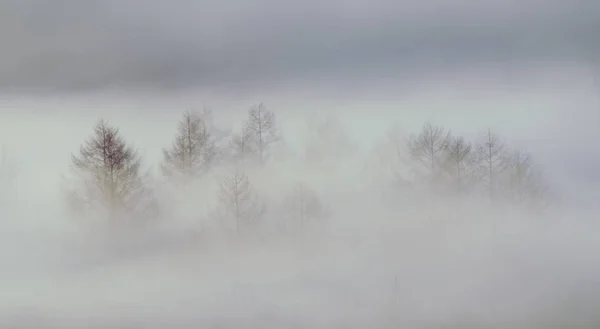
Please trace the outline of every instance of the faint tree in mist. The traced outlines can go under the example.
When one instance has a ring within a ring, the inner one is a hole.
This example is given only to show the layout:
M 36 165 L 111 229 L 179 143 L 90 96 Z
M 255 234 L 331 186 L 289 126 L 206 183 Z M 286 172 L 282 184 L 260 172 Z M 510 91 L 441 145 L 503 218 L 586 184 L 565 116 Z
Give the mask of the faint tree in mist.
M 230 146 L 233 152 L 234 157 L 238 160 L 246 160 L 248 156 L 256 154 L 255 141 L 254 143 L 255 136 L 251 130 L 244 126 L 239 133 L 233 135 L 230 142 Z
M 238 234 L 247 229 L 257 226 L 260 218 L 265 213 L 265 205 L 251 184 L 246 174 L 239 169 L 235 169 L 231 174 L 223 178 L 220 184 L 219 195 L 219 203 L 217 211 L 218 219 L 222 221 L 227 225 L 232 224 L 235 226 L 235 232 Z
M 388 133 L 389 146 L 395 150 L 397 162 L 380 158 L 374 162 L 391 162 L 396 166 L 395 176 L 399 186 L 409 191 L 434 182 L 436 187 L 450 188 L 452 194 L 465 196 L 470 192 L 481 188 L 491 200 L 502 199 L 526 206 L 543 206 L 548 204 L 550 199 L 559 201 L 560 197 L 553 194 L 541 173 L 532 166 L 529 154 L 520 150 L 510 151 L 495 133 L 489 129 L 479 143 L 474 145 L 460 136 L 453 136 L 443 128 L 426 123 L 418 135 L 411 135 L 407 140 L 402 138 L 396 125 Z M 416 178 L 408 172 L 403 172 L 404 167 L 418 171 Z
M 310 161 L 321 161 L 325 159 L 341 159 L 349 155 L 356 150 L 356 145 L 352 143 L 340 121 L 328 115 L 324 120 L 320 120 L 313 118 L 306 123 L 310 133 L 306 148 L 306 158 Z
M 124 141 L 117 129 L 101 119 L 94 128 L 94 135 L 81 146 L 78 156 L 72 154 L 72 170 L 78 179 L 73 189 L 67 192 L 71 205 L 82 211 L 100 211 L 106 213 L 108 218 L 114 219 L 123 215 L 155 215 L 157 210 L 153 194 L 145 183 L 146 175 L 140 174 L 141 159 L 135 149 Z
M 291 189 L 285 197 L 283 203 L 283 209 L 288 215 L 294 230 L 303 230 L 306 226 L 311 224 L 313 221 L 322 219 L 326 216 L 327 212 L 323 204 L 316 191 L 302 183 L 298 183 Z
M 497 181 L 500 178 L 496 177 L 507 168 L 508 162 L 507 148 L 501 141 L 499 137 L 491 132 L 489 128 L 485 138 L 476 146 L 476 151 L 475 158 L 478 164 L 478 168 L 480 176 L 486 186 L 490 200 L 494 200 Z
M 245 133 L 253 137 L 249 140 L 254 144 L 254 149 L 257 154 L 258 158 L 261 163 L 265 162 L 267 152 L 272 144 L 277 142 L 281 139 L 276 127 L 276 114 L 268 110 L 264 104 L 261 103 L 257 106 L 252 106 L 248 112 L 248 119 L 246 123 L 246 129 Z
M 444 156 L 449 144 L 450 134 L 446 129 L 440 126 L 435 126 L 428 122 L 424 124 L 420 133 L 416 135 L 411 135 L 408 141 L 408 148 L 411 158 L 416 166 L 420 167 L 419 172 L 429 177 L 429 181 L 433 182 L 440 176 L 442 167 L 445 161 Z
M 449 138 L 446 148 L 446 157 L 444 167 L 450 178 L 453 189 L 456 194 L 462 194 L 472 182 L 472 147 L 471 143 L 467 142 L 463 137 L 458 136 L 454 136 Z
M 161 166 L 162 171 L 165 176 L 172 178 L 176 176 L 186 182 L 190 179 L 208 171 L 217 155 L 217 151 L 208 120 L 210 119 L 210 112 L 206 110 L 202 113 L 189 111 L 184 113 L 183 117 L 179 123 L 178 129 L 178 133 L 169 149 L 163 149 L 163 162 Z
M 506 184 L 506 191 L 510 200 L 518 204 L 525 204 L 523 203 L 534 204 L 543 203 L 545 199 L 548 188 L 540 172 L 533 167 L 530 154 L 519 150 L 514 150 L 508 158 L 507 167 L 505 174 Z

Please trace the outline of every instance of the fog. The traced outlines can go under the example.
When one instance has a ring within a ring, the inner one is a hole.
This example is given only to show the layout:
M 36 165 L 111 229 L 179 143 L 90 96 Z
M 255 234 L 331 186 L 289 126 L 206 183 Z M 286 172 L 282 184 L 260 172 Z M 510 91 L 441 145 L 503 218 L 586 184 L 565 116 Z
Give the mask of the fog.
M 388 1 L 384 0 L 256 1 L 78 1 L 2 0 L 0 6 L 0 328 L 8 328 L 502 328 L 599 328 L 600 264 L 598 230 L 600 107 L 598 4 L 590 1 Z M 418 160 L 405 148 L 428 122 L 478 145 L 493 131 L 510 150 L 525 150 L 551 193 L 534 207 L 496 200 L 484 189 L 475 188 L 467 195 L 447 193 L 448 182 L 426 185 L 414 178 Z M 92 135 L 101 118 L 118 128 L 125 141 L 137 149 L 159 212 L 117 221 L 97 211 L 75 214 L 65 192 L 73 186 L 83 188 L 90 182 L 73 180 L 72 158 Z M 232 135 L 241 132 L 251 106 L 261 102 L 274 113 L 281 139 L 270 148 L 264 164 L 223 158 L 198 178 L 176 185 L 162 174 L 163 149 L 172 146 L 183 111 L 210 109 L 226 150 Z M 248 232 L 230 229 L 222 214 L 221 184 L 241 170 L 254 188 L 259 222 Z M 285 204 L 298 186 L 320 201 L 320 218 L 297 228 Z M 316 124 L 330 117 L 329 135 L 316 135 Z
M 3 181 L 0 250 L 0 324 L 7 328 L 193 328 L 204 327 L 227 328 L 507 328 L 595 328 L 600 321 L 594 307 L 600 301 L 597 210 L 599 155 L 593 142 L 598 136 L 598 100 L 592 74 L 583 67 L 562 65 L 538 69 L 522 68 L 509 77 L 493 70 L 440 74 L 409 83 L 383 79 L 360 86 L 338 81 L 311 86 L 302 82 L 244 92 L 202 89 L 158 93 L 92 93 L 55 96 L 3 96 L 0 137 L 15 171 Z M 428 119 L 470 138 L 494 128 L 511 147 L 526 147 L 533 155 L 562 199 L 544 212 L 533 212 L 510 206 L 490 207 L 483 196 L 456 200 L 425 193 L 404 194 L 397 190 L 388 160 L 393 152 L 386 140 L 394 123 L 404 131 L 417 132 Z M 211 231 L 206 217 L 217 202 L 218 180 L 231 169 L 218 166 L 182 194 L 163 184 L 158 170 L 163 148 L 170 146 L 183 110 L 210 106 L 218 125 L 224 129 L 240 127 L 250 105 L 262 101 L 277 114 L 279 130 L 284 135 L 282 146 L 265 165 L 245 168 L 252 183 L 269 204 L 264 232 L 246 237 L 223 236 Z M 123 136 L 140 150 L 146 168 L 151 169 L 163 212 L 157 221 L 137 230 L 68 215 L 61 190 L 61 175 L 68 174 L 70 157 L 92 133 L 92 126 L 102 117 L 119 127 Z M 277 233 L 273 229 L 281 219 L 276 208 L 281 196 L 295 181 L 310 185 L 328 206 L 329 217 L 300 238 Z M 305 122 L 314 114 L 335 116 L 358 148 L 355 153 L 310 164 L 302 157 L 306 139 Z

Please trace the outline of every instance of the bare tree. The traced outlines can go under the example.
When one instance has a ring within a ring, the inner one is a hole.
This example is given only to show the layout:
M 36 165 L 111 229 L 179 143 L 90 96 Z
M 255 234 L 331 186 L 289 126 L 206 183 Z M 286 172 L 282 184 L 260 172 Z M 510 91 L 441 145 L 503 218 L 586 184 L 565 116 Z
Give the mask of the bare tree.
M 469 176 L 470 164 L 471 166 L 472 147 L 471 143 L 467 142 L 463 137 L 455 136 L 449 139 L 446 150 L 446 156 L 445 169 L 451 177 L 452 183 L 456 194 L 460 194 L 464 192 L 465 189 L 468 185 L 466 181 Z
M 421 132 L 417 135 L 411 135 L 408 141 L 408 147 L 412 160 L 424 170 L 432 183 L 439 175 L 445 160 L 444 157 L 445 151 L 447 150 L 450 137 L 450 132 L 447 132 L 446 129 L 440 126 L 435 126 L 428 122 L 423 125 Z
M 302 183 L 297 183 L 284 198 L 283 207 L 286 212 L 290 217 L 293 226 L 302 230 L 304 229 L 306 225 L 315 220 L 321 219 L 325 216 L 326 212 L 324 205 L 318 195 L 314 190 Z
M 215 143 L 209 126 L 210 112 L 206 110 L 202 113 L 189 111 L 184 113 L 182 120 L 179 122 L 178 133 L 170 148 L 163 150 L 163 163 L 161 166 L 164 176 L 171 177 L 177 175 L 184 179 L 185 182 L 201 173 L 205 173 L 211 166 L 217 154 Z
M 235 225 L 235 230 L 238 235 L 241 231 L 255 226 L 265 210 L 265 205 L 260 198 L 252 186 L 246 174 L 236 168 L 234 172 L 227 176 L 221 181 L 219 195 L 219 207 L 217 211 L 219 218 L 229 224 Z
M 156 206 L 151 191 L 145 183 L 146 176 L 140 173 L 141 159 L 133 147 L 125 143 L 118 130 L 101 119 L 94 128 L 94 135 L 81 146 L 78 156 L 72 155 L 72 169 L 79 180 L 74 189 L 70 191 L 69 196 L 72 203 L 77 203 L 80 210 L 96 210 L 105 211 L 109 218 L 113 219 L 123 214 L 145 213 Z
M 518 204 L 531 203 L 537 203 L 543 200 L 547 191 L 547 187 L 540 172 L 535 170 L 531 161 L 531 154 L 519 150 L 513 151 L 508 159 L 506 174 L 506 191 L 510 200 Z
M 252 131 L 246 127 L 242 127 L 241 132 L 232 136 L 230 143 L 231 148 L 233 151 L 235 159 L 236 158 L 239 160 L 245 160 L 248 155 L 255 154 L 256 152 L 254 139 L 256 139 Z
M 266 153 L 271 145 L 280 140 L 276 125 L 276 116 L 274 112 L 269 111 L 263 103 L 261 103 L 257 106 L 252 106 L 248 113 L 248 120 L 246 124 L 246 133 L 251 134 L 252 138 L 251 141 L 254 145 L 260 162 L 264 162 L 266 155 Z
M 508 161 L 507 156 L 507 149 L 498 136 L 492 133 L 490 128 L 485 137 L 481 143 L 476 146 L 476 159 L 479 169 L 479 173 L 484 182 L 487 186 L 490 200 L 494 199 L 495 188 L 497 177 L 495 177 L 507 168 Z

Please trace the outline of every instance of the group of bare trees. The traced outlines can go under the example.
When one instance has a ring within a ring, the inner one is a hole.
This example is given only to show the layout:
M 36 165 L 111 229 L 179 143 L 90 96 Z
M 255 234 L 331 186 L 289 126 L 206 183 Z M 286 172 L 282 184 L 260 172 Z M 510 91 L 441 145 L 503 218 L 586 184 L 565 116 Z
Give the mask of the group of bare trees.
M 163 162 L 161 166 L 163 175 L 178 181 L 188 182 L 195 177 L 205 174 L 219 161 L 227 157 L 227 152 L 217 145 L 216 129 L 213 121 L 212 112 L 205 108 L 202 112 L 189 111 L 184 113 L 183 117 L 178 126 L 178 132 L 172 143 L 171 147 L 163 150 Z M 235 161 L 254 159 L 262 164 L 268 158 L 270 147 L 281 139 L 277 129 L 275 113 L 267 109 L 264 103 L 251 107 L 248 112 L 248 118 L 240 132 L 234 134 L 229 141 L 231 159 Z
M 218 163 L 229 162 L 235 169 L 221 179 L 218 194 L 218 204 L 214 212 L 221 223 L 237 233 L 257 226 L 268 210 L 265 200 L 251 183 L 250 179 L 242 169 L 241 163 L 252 160 L 263 165 L 271 154 L 272 147 L 281 140 L 276 123 L 276 115 L 261 104 L 250 107 L 245 124 L 223 144 L 223 134 L 216 128 L 210 110 L 185 112 L 178 124 L 176 134 L 169 147 L 164 149 L 159 171 L 165 180 L 186 191 L 192 181 L 209 173 Z M 409 177 L 401 177 L 412 186 L 423 187 L 442 194 L 460 196 L 472 194 L 487 195 L 492 200 L 506 200 L 520 204 L 541 202 L 545 199 L 547 188 L 539 171 L 535 168 L 530 155 L 523 150 L 509 150 L 498 136 L 490 130 L 479 140 L 472 143 L 442 127 L 427 122 L 418 133 L 410 135 L 402 144 L 397 141 L 397 153 L 410 168 Z M 133 145 L 126 142 L 117 128 L 101 119 L 94 128 L 93 135 L 81 146 L 78 154 L 72 156 L 72 176 L 68 192 L 71 208 L 81 213 L 92 212 L 111 218 L 137 218 L 158 217 L 159 209 L 149 172 L 143 169 L 142 159 Z M 299 183 L 280 199 L 278 208 L 289 219 L 287 228 L 301 229 L 311 222 L 324 217 L 327 212 L 316 192 L 305 184 Z M 311 161 L 333 155 L 341 156 L 352 151 L 354 147 L 337 121 L 329 119 L 319 125 L 307 148 L 307 159 Z
M 93 135 L 80 147 L 79 154 L 72 156 L 72 177 L 67 181 L 70 183 L 66 191 L 71 208 L 79 214 L 89 213 L 100 214 L 113 220 L 120 217 L 158 216 L 158 207 L 151 186 L 148 172 L 143 172 L 142 160 L 133 145 L 126 143 L 119 130 L 105 121 L 101 120 L 95 125 Z M 209 110 L 185 112 L 177 127 L 177 133 L 169 147 L 163 150 L 163 157 L 160 167 L 162 176 L 168 181 L 185 190 L 193 180 L 208 173 L 215 164 L 228 158 L 236 164 L 253 159 L 262 164 L 268 159 L 270 147 L 280 140 L 276 124 L 276 116 L 262 104 L 249 108 L 247 121 L 239 133 L 233 135 L 229 141 L 230 149 L 226 151 L 217 145 L 216 129 L 212 120 L 212 114 Z M 219 203 L 216 210 L 217 216 L 225 225 L 231 225 L 237 233 L 256 224 L 266 211 L 266 204 L 255 190 L 244 171 L 236 167 L 235 171 L 221 180 L 219 193 Z M 310 213 L 304 204 L 301 209 L 302 215 L 300 220 L 304 221 Z M 303 203 L 309 202 L 311 193 L 305 192 L 300 197 Z
M 511 150 L 502 141 L 499 136 L 493 133 L 490 128 L 478 141 L 473 143 L 466 141 L 462 136 L 453 136 L 451 132 L 443 127 L 426 123 L 418 134 L 414 134 L 409 137 L 406 144 L 398 146 L 408 148 L 408 156 L 404 158 L 411 168 L 413 173 L 413 182 L 424 184 L 439 191 L 455 195 L 463 195 L 473 193 L 486 193 L 491 201 L 502 200 L 514 202 L 519 204 L 530 203 L 543 203 L 546 199 L 548 190 L 540 172 L 531 160 L 530 154 L 521 150 Z
M 240 132 L 234 135 L 231 141 L 231 145 L 234 152 L 234 156 L 240 160 L 245 160 L 249 157 L 253 157 L 262 163 L 267 159 L 269 150 L 273 144 L 281 140 L 281 137 L 278 131 L 276 123 L 276 117 L 275 113 L 267 109 L 263 102 L 256 106 L 252 106 L 248 112 L 248 118 Z
M 238 168 L 223 178 L 219 185 L 218 202 L 214 215 L 220 224 L 230 232 L 237 234 L 249 232 L 263 227 L 262 222 L 269 211 L 265 198 L 255 189 L 246 173 Z M 280 225 L 276 225 L 281 233 L 303 233 L 309 228 L 314 226 L 315 222 L 321 222 L 329 215 L 329 211 L 316 191 L 304 183 L 297 183 L 283 193 L 282 197 L 271 212 L 277 216 Z

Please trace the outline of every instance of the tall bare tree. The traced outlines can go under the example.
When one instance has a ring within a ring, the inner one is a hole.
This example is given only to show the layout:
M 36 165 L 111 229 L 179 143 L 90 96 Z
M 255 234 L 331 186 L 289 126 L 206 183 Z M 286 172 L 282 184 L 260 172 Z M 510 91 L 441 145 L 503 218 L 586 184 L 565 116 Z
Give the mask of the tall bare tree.
M 246 127 L 242 127 L 241 131 L 237 134 L 234 134 L 230 142 L 230 146 L 234 154 L 234 157 L 240 160 L 245 160 L 248 156 L 256 153 L 255 143 L 254 141 L 255 137 L 252 131 Z
M 497 180 L 497 176 L 507 168 L 508 162 L 507 153 L 508 151 L 505 145 L 501 142 L 500 138 L 489 129 L 488 129 L 487 133 L 480 143 L 476 146 L 476 157 L 478 164 L 480 177 L 481 177 L 486 185 L 489 195 L 490 200 L 494 200 Z
M 206 109 L 203 113 L 188 111 L 184 113 L 178 127 L 178 133 L 169 149 L 163 149 L 163 162 L 161 166 L 164 176 L 171 177 L 177 175 L 187 181 L 201 173 L 205 173 L 211 166 L 217 154 L 215 143 L 209 126 L 210 113 Z
M 419 135 L 411 135 L 408 141 L 408 148 L 412 159 L 417 166 L 421 167 L 421 172 L 425 172 L 432 182 L 439 177 L 442 166 L 445 160 L 444 157 L 445 151 L 447 150 L 450 138 L 450 132 L 443 127 L 439 126 L 435 126 L 428 122 L 424 124 Z
M 247 133 L 251 134 L 252 138 L 251 141 L 254 145 L 260 162 L 264 162 L 269 147 L 280 140 L 280 136 L 277 130 L 276 121 L 276 114 L 268 110 L 264 104 L 261 103 L 257 106 L 252 106 L 248 112 L 248 120 L 246 124 Z
M 454 136 L 449 139 L 446 150 L 446 157 L 445 168 L 451 178 L 454 189 L 456 194 L 460 194 L 464 192 L 465 189 L 468 185 L 466 181 L 469 176 L 470 165 L 471 163 L 472 147 L 471 143 L 467 142 L 463 137 L 458 136 Z
M 316 191 L 302 183 L 297 183 L 284 198 L 283 206 L 285 211 L 290 217 L 292 226 L 300 230 L 304 229 L 306 225 L 313 221 L 324 217 L 326 213 L 325 207 L 324 206 Z
M 130 215 L 136 213 L 144 213 L 155 207 L 152 194 L 145 181 L 146 176 L 141 174 L 141 159 L 136 150 L 125 142 L 116 127 L 109 125 L 105 120 L 100 120 L 94 128 L 94 135 L 80 147 L 79 155 L 72 155 L 72 168 L 78 180 L 74 190 L 69 194 L 71 201 L 76 202 L 81 210 L 89 210 L 104 211 L 109 218 L 113 219 L 122 215 Z
M 239 169 L 235 169 L 232 173 L 224 178 L 220 183 L 219 198 L 219 206 L 217 212 L 219 219 L 225 221 L 225 224 L 233 224 L 237 234 L 258 224 L 258 221 L 265 210 L 265 205 L 262 201 L 250 182 L 247 175 Z

